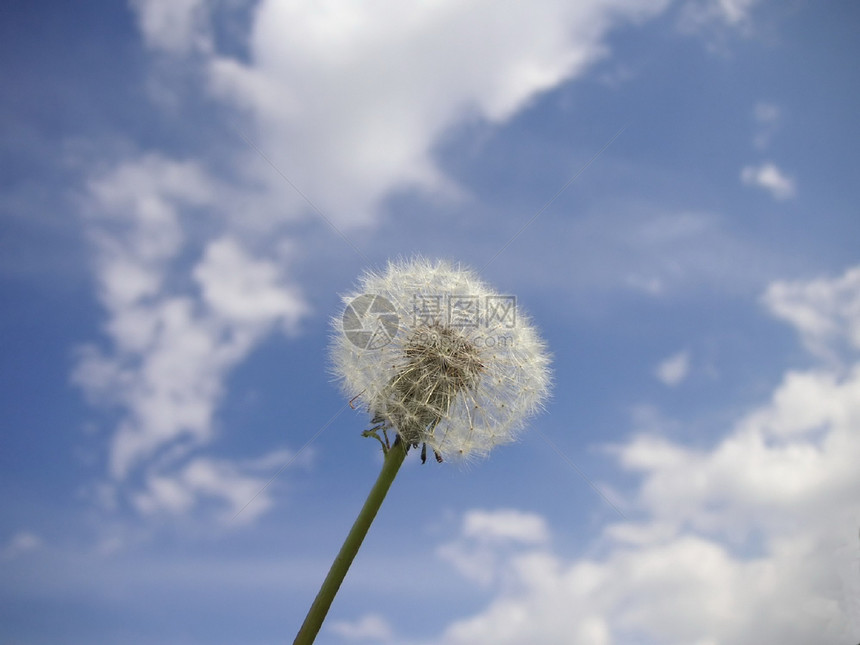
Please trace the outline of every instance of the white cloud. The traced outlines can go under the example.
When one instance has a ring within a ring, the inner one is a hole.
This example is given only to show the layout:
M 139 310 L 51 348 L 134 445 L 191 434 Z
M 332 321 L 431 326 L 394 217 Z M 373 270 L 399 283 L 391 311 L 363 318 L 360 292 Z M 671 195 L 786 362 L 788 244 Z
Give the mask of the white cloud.
M 0 559 L 7 560 L 14 559 L 24 554 L 39 550 L 44 544 L 43 538 L 30 531 L 20 531 L 12 536 L 9 540 L 6 545 L 0 548 Z
M 844 343 L 856 350 L 860 349 L 860 267 L 855 267 L 846 271 L 840 278 L 790 282 L 786 281 L 776 282 L 769 287 L 763 297 L 763 301 L 773 314 L 791 323 L 801 335 L 806 346 L 815 354 L 832 359 Z
M 326 628 L 346 640 L 353 641 L 388 641 L 392 639 L 393 632 L 387 621 L 381 616 L 374 614 L 369 614 L 353 622 L 343 621 L 336 621 Z
M 754 136 L 753 142 L 755 147 L 762 150 L 768 146 L 772 138 L 778 129 L 782 119 L 782 111 L 778 105 L 763 101 L 759 101 L 754 105 L 753 115 L 757 130 Z
M 763 125 L 767 125 L 775 123 L 779 121 L 781 117 L 781 109 L 775 104 L 763 101 L 755 103 L 754 110 L 754 116 L 756 121 Z
M 777 515 L 790 509 L 815 513 L 822 498 L 847 499 L 850 486 L 860 484 L 846 451 L 860 448 L 853 425 L 860 412 L 860 370 L 858 366 L 848 378 L 841 379 L 825 371 L 789 373 L 774 394 L 771 402 L 740 420 L 732 432 L 710 451 L 693 450 L 653 437 L 639 437 L 620 450 L 621 461 L 626 467 L 647 474 L 640 493 L 642 503 L 661 519 L 688 522 L 703 530 L 752 530 L 750 523 L 759 524 L 768 522 L 763 507 Z
M 203 300 L 213 312 L 224 319 L 249 324 L 266 323 L 273 319 L 282 319 L 293 331 L 297 321 L 310 312 L 297 288 L 290 285 L 283 285 L 280 269 L 274 262 L 255 260 L 248 255 L 233 238 L 221 238 L 210 243 L 201 261 L 192 273 L 201 288 Z
M 437 555 L 451 564 L 464 576 L 480 584 L 487 586 L 496 580 L 499 559 L 504 555 L 518 552 L 524 547 L 547 544 L 550 537 L 545 520 L 536 514 L 522 512 L 514 509 L 501 509 L 494 511 L 472 510 L 464 514 L 460 539 L 450 542 L 439 547 Z
M 668 645 L 778 642 L 785 644 L 857 642 L 860 631 L 860 521 L 860 470 L 855 467 L 860 449 L 860 362 L 847 370 L 821 367 L 787 373 L 768 400 L 739 418 L 713 447 L 688 447 L 653 434 L 639 435 L 616 449 L 621 466 L 642 476 L 634 501 L 641 518 L 607 525 L 596 557 L 564 558 L 542 543 L 507 553 L 484 543 L 482 580 L 504 581 L 485 609 L 450 624 L 435 642 L 452 645 L 492 642 L 507 645 L 580 642 L 607 645 L 632 642 L 661 643 Z M 841 306 L 860 297 L 857 266 L 838 279 L 774 285 L 768 292 L 775 308 L 790 294 L 793 309 L 816 310 L 815 324 L 805 315 L 785 315 L 801 330 L 839 329 L 843 334 L 860 323 L 860 308 Z M 482 582 L 458 561 L 450 559 L 467 578 Z M 854 344 L 848 351 L 856 357 Z
M 796 189 L 794 180 L 785 175 L 773 162 L 765 162 L 758 166 L 747 166 L 742 169 L 741 180 L 745 185 L 756 186 L 767 190 L 776 200 L 785 200 L 794 197 L 796 193 Z
M 463 533 L 465 537 L 487 541 L 511 541 L 526 544 L 540 544 L 546 542 L 549 536 L 547 528 L 543 518 L 532 514 L 523 513 L 513 509 L 506 509 L 491 512 L 476 510 L 465 513 L 463 524 Z
M 712 0 L 711 5 L 720 16 L 727 22 L 731 24 L 735 24 L 747 18 L 752 8 L 759 0 Z
M 207 50 L 211 46 L 208 31 L 205 0 L 131 0 L 130 4 L 137 14 L 140 27 L 148 46 L 175 54 L 183 54 L 195 48 Z
M 501 122 L 523 108 L 540 93 L 584 72 L 590 64 L 606 54 L 605 36 L 618 23 L 655 16 L 666 5 L 666 1 L 557 3 L 545 1 L 528 3 L 502 2 L 490 7 L 476 1 L 456 3 L 329 2 L 325 12 L 314 2 L 285 3 L 265 0 L 255 10 L 251 40 L 251 63 L 214 55 L 209 68 L 212 93 L 252 115 L 258 135 L 254 137 L 267 156 L 330 218 L 343 227 L 372 223 L 379 202 L 395 187 L 417 186 L 450 193 L 451 187 L 436 166 L 431 153 L 441 134 L 455 124 L 474 117 Z M 294 209 L 307 208 L 270 168 L 261 173 Z M 254 168 L 262 167 L 255 153 L 248 153 Z
M 634 290 L 645 293 L 652 296 L 658 296 L 665 292 L 665 286 L 662 280 L 658 277 L 641 275 L 634 273 L 630 273 L 624 280 L 625 284 Z
M 255 465 L 271 463 L 274 456 L 282 465 L 290 459 L 290 454 L 280 450 L 256 460 L 244 464 L 204 457 L 197 457 L 169 474 L 151 471 L 147 476 L 144 489 L 134 494 L 132 500 L 136 508 L 145 515 L 166 514 L 184 517 L 208 500 L 215 501 L 220 510 L 217 516 L 218 521 L 225 525 L 235 521 L 241 524 L 252 522 L 272 506 L 271 490 L 266 485 L 271 476 Z
M 197 163 L 175 161 L 156 155 L 144 155 L 94 179 L 90 185 L 91 207 L 87 224 L 96 250 L 96 268 L 100 297 L 109 315 L 105 329 L 111 345 L 106 349 L 91 345 L 81 348 L 73 379 L 94 401 L 119 407 L 123 413 L 109 451 L 110 471 L 115 479 L 124 479 L 132 468 L 159 451 L 183 439 L 187 448 L 207 443 L 212 437 L 212 422 L 226 375 L 276 325 L 290 332 L 309 311 L 298 290 L 285 279 L 283 268 L 273 260 L 253 258 L 236 236 L 224 235 L 204 243 L 202 258 L 192 265 L 192 283 L 176 269 L 179 264 L 193 258 L 200 239 L 188 239 L 183 226 L 191 214 L 205 207 L 210 213 L 219 211 L 219 190 Z
M 760 0 L 690 0 L 681 7 L 680 24 L 682 30 L 695 32 L 706 26 L 717 24 L 738 28 L 744 27 L 749 21 L 752 10 Z
M 682 351 L 667 358 L 658 365 L 655 371 L 657 378 L 667 386 L 675 386 L 679 384 L 687 377 L 689 370 L 689 352 Z
M 568 266 L 570 271 L 549 274 L 538 266 L 518 267 L 513 279 L 531 276 L 547 288 L 553 287 L 576 298 L 582 298 L 582 307 L 593 308 L 595 293 L 619 288 L 657 298 L 682 291 L 705 287 L 722 292 L 729 291 L 747 296 L 759 291 L 764 283 L 786 263 L 776 251 L 738 236 L 721 216 L 702 212 L 665 212 L 665 208 L 651 207 L 640 202 L 595 210 L 558 225 L 548 220 L 541 225 L 549 230 L 547 235 L 559 243 L 549 249 L 543 241 L 521 240 L 521 247 Z

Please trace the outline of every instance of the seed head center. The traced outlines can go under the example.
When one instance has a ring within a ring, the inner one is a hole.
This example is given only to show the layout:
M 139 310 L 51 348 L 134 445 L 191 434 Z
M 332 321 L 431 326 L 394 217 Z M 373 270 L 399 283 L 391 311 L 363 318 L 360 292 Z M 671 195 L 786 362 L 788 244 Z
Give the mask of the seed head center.
M 388 419 L 396 428 L 406 442 L 413 445 L 425 440 L 444 417 L 457 395 L 466 390 L 475 388 L 484 368 L 477 348 L 461 331 L 445 326 L 435 324 L 417 329 L 407 342 L 405 350 L 406 364 L 393 378 L 389 388 L 387 404 Z

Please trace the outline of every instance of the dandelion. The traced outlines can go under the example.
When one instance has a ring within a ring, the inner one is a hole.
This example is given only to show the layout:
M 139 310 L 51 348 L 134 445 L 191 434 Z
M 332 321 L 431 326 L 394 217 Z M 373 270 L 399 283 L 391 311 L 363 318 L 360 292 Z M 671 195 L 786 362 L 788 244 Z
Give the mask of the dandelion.
M 516 307 L 516 298 L 495 293 L 470 270 L 444 262 L 416 259 L 390 263 L 384 273 L 367 273 L 361 278 L 359 290 L 344 297 L 346 316 L 336 319 L 332 351 L 333 368 L 349 398 L 363 402 L 371 414 L 373 423 L 381 430 L 394 430 L 409 447 L 424 443 L 445 459 L 486 455 L 495 446 L 513 441 L 527 418 L 539 409 L 549 390 L 549 359 L 545 346 L 525 315 Z M 362 325 L 369 341 L 367 345 L 350 332 Z
M 550 383 L 549 358 L 544 344 L 526 316 L 517 308 L 515 297 L 495 293 L 470 270 L 445 262 L 419 258 L 391 262 L 383 273 L 367 272 L 360 280 L 360 289 L 344 297 L 344 313 L 333 321 L 335 330 L 331 348 L 333 369 L 354 408 L 357 401 L 370 413 L 371 427 L 362 434 L 380 440 L 385 456 L 382 470 L 320 590 L 293 645 L 312 644 L 335 595 L 409 449 L 422 445 L 422 461 L 426 460 L 426 447 L 431 447 L 438 461 L 484 456 L 494 447 L 514 440 L 529 416 L 538 411 L 548 394 Z M 396 435 L 393 443 L 389 442 L 389 431 Z

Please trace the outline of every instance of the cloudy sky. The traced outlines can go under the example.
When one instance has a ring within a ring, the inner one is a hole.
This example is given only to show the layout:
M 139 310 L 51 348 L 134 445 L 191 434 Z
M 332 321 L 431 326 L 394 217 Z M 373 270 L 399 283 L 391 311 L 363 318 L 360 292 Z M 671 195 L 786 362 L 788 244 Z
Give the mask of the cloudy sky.
M 463 262 L 530 313 L 554 354 L 554 397 L 520 440 L 468 465 L 407 460 L 331 612 L 317 643 L 686 645 L 852 643 L 860 641 L 860 284 L 858 4 L 850 1 L 654 0 L 495 2 L 96 0 L 87 3 L 7 2 L 0 25 L 0 160 L 1 401 L 0 439 L 0 640 L 11 643 L 268 644 L 290 642 L 382 463 L 377 442 L 360 437 L 368 416 L 350 408 L 328 371 L 329 321 L 362 271 L 413 253 Z

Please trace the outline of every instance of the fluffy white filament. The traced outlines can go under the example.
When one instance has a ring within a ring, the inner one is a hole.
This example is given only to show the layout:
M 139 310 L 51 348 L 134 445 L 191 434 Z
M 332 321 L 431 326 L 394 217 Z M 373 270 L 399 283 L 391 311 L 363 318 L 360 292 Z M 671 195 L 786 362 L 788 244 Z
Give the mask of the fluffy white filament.
M 359 401 L 369 410 L 375 424 L 396 431 L 409 446 L 425 443 L 445 459 L 485 455 L 494 447 L 514 440 L 528 417 L 538 411 L 548 395 L 550 384 L 549 356 L 542 340 L 511 296 L 501 296 L 482 282 L 472 271 L 446 262 L 418 258 L 390 262 L 383 273 L 366 272 L 359 280 L 359 289 L 344 296 L 345 316 L 335 318 L 331 354 L 334 371 L 350 400 Z

